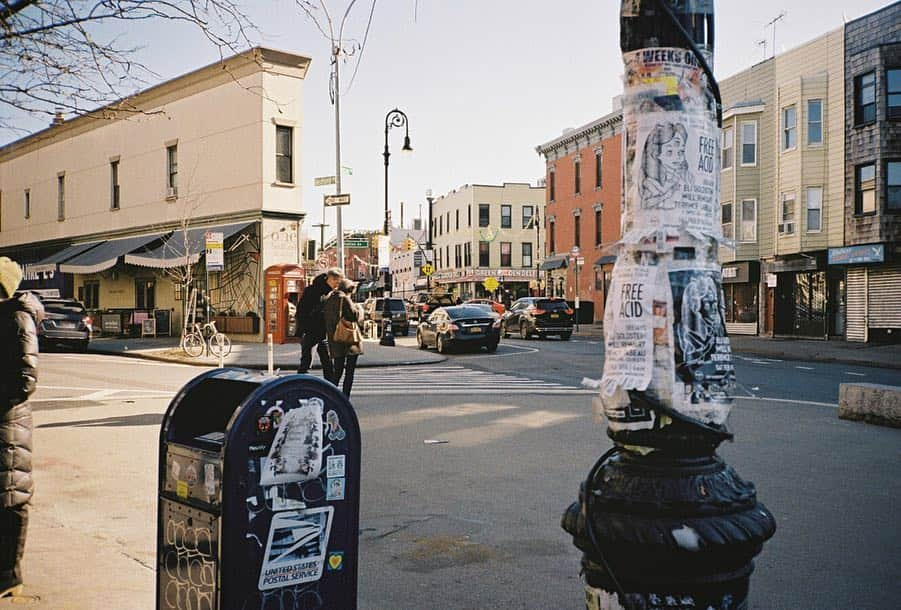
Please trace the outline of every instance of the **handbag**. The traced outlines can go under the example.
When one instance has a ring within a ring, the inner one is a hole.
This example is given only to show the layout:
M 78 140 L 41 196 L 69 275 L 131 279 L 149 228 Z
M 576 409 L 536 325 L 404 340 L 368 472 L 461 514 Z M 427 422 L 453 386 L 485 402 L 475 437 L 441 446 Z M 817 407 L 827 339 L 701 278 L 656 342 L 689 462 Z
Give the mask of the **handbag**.
M 337 325 L 334 331 L 333 338 L 336 343 L 351 345 L 362 343 L 362 334 L 356 322 L 345 319 L 343 315 L 345 300 L 342 296 L 339 318 Z

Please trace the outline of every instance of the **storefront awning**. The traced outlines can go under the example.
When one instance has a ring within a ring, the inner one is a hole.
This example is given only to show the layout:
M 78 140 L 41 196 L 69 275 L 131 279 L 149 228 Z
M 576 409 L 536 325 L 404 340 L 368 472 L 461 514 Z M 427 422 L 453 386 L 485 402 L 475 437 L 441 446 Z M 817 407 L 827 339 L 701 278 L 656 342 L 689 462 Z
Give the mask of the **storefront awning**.
M 221 232 L 224 240 L 253 223 L 244 222 L 225 225 L 180 229 L 172 233 L 163 244 L 151 251 L 129 254 L 125 255 L 125 263 L 154 268 L 171 268 L 196 263 L 206 248 L 205 237 L 208 232 Z
M 96 241 L 87 243 L 72 245 L 35 263 L 27 265 L 28 271 L 36 273 L 49 272 L 55 272 L 59 263 L 64 262 L 96 246 L 101 243 Z
M 614 264 L 616 261 L 616 255 L 607 255 L 601 257 L 595 261 L 594 266 L 601 266 L 610 264 Z
M 539 268 L 542 271 L 548 271 L 567 267 L 567 255 L 559 255 L 547 257 L 541 264 Z
M 94 242 L 93 247 L 59 265 L 60 271 L 67 273 L 87 274 L 99 272 L 114 267 L 119 257 L 139 248 L 162 237 L 163 234 L 158 233 L 98 242 Z

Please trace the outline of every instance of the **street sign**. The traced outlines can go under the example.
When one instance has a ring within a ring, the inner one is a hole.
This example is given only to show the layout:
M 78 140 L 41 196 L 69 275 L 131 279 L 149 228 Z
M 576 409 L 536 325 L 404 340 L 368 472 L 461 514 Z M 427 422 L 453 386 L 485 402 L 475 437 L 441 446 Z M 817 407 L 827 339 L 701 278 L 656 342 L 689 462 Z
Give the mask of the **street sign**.
M 324 205 L 328 207 L 332 206 L 349 205 L 350 203 L 350 194 L 342 194 L 324 195 Z
M 489 277 L 482 282 L 483 286 L 487 291 L 491 292 L 495 292 L 500 285 L 497 279 L 493 277 Z
M 577 265 L 582 266 L 585 264 L 585 260 L 584 257 L 579 256 L 578 258 L 577 256 L 576 263 Z
M 206 267 L 207 271 L 222 271 L 224 268 L 223 232 L 205 232 L 206 262 Z
M 580 248 L 577 246 L 573 246 L 571 250 L 571 255 L 574 257 L 578 257 L 580 254 Z
M 369 241 L 365 239 L 358 239 L 346 238 L 344 242 L 345 248 L 369 248 Z
M 314 184 L 316 187 L 332 185 L 336 184 L 336 176 L 324 176 L 322 177 L 316 177 L 314 180 Z
M 423 273 L 426 277 L 431 276 L 434 272 L 434 268 L 432 264 L 427 263 L 421 267 L 422 274 Z

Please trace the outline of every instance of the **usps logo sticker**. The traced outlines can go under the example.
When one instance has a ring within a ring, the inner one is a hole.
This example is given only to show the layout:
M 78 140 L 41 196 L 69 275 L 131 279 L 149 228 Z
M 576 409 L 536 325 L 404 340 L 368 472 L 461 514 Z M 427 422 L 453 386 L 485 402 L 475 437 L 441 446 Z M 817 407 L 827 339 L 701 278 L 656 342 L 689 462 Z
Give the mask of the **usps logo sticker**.
M 304 510 L 278 513 L 273 516 L 258 585 L 259 590 L 267 590 L 296 585 L 320 580 L 325 566 L 326 553 L 334 509 L 328 506 Z

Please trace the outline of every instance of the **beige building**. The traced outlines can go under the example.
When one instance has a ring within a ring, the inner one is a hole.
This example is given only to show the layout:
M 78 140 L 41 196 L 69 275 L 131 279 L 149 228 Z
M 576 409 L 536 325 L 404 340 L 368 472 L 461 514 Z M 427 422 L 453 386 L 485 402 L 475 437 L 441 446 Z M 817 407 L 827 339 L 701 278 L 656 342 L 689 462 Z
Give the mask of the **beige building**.
M 0 148 L 0 252 L 23 263 L 27 274 L 26 288 L 58 289 L 62 295 L 79 297 L 91 310 L 102 315 L 103 327 L 113 333 L 117 313 L 123 327 L 150 317 L 157 319 L 157 332 L 179 332 L 186 293 L 183 279 L 190 273 L 194 286 L 207 295 L 213 311 L 246 319 L 232 329 L 262 335 L 261 325 L 244 323 L 263 314 L 263 271 L 273 264 L 302 262 L 301 138 L 303 85 L 310 58 L 265 48 L 255 48 L 140 92 L 123 103 L 67 120 L 57 120 L 49 128 Z M 214 251 L 206 261 L 206 233 L 221 233 L 224 241 L 221 270 Z M 206 262 L 215 270 L 208 275 Z
M 721 248 L 727 324 L 731 333 L 824 337 L 841 334 L 842 277 L 827 270 L 827 248 L 843 245 L 844 219 L 844 34 L 840 28 L 719 82 L 724 108 L 721 153 L 721 203 L 724 234 L 735 241 L 735 249 Z
M 500 286 L 491 296 L 501 299 L 515 299 L 533 293 L 545 237 L 542 222 L 545 204 L 545 186 L 537 187 L 522 183 L 505 183 L 501 185 L 465 185 L 435 200 L 432 205 L 432 232 L 436 271 L 432 277 L 433 283 L 464 299 L 489 295 L 482 282 L 490 278 L 496 279 Z

